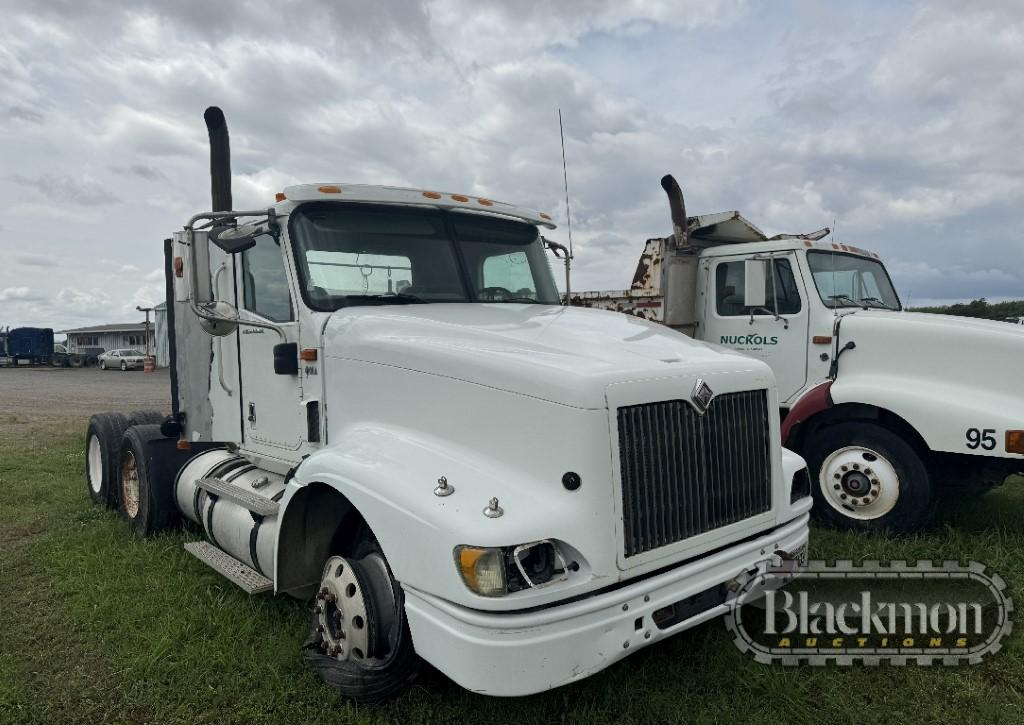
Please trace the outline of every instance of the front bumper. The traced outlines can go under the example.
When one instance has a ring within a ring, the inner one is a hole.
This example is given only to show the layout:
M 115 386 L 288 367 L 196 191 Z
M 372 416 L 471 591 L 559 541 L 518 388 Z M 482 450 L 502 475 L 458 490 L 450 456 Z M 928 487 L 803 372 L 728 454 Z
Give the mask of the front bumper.
M 779 560 L 774 551 L 792 552 L 807 544 L 809 515 L 805 513 L 764 535 L 662 573 L 586 599 L 524 613 L 503 614 L 469 609 L 406 586 L 405 607 L 416 652 L 460 685 L 472 691 L 495 696 L 516 696 L 542 692 L 591 675 L 649 644 L 725 613 L 727 605 L 723 603 L 659 630 L 651 618 L 654 612 L 731 580 L 768 560 Z

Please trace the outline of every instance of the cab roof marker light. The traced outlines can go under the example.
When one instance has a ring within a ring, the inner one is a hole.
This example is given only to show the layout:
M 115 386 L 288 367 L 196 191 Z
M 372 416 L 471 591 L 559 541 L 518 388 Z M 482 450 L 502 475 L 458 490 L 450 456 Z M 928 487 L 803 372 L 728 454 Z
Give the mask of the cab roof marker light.
M 441 199 L 443 195 L 437 192 L 429 191 L 423 191 L 422 196 L 427 198 L 434 199 Z
M 318 187 L 318 191 L 322 193 L 329 194 L 338 194 L 342 193 L 341 187 L 334 185 L 326 185 Z
M 480 205 L 488 207 L 493 206 L 494 202 L 488 199 L 484 198 L 478 198 L 477 201 Z
M 459 194 L 452 194 L 451 197 L 454 201 L 461 202 L 469 202 L 469 197 Z
M 277 192 L 275 196 L 276 203 L 277 202 L 282 202 L 286 200 L 287 198 L 284 192 Z

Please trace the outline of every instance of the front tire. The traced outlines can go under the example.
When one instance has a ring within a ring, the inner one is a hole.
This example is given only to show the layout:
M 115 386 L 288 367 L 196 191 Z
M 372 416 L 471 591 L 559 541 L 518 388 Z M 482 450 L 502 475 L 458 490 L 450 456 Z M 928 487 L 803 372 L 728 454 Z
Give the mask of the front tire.
M 105 360 L 100 360 L 99 365 L 100 369 L 105 371 L 107 369 L 106 362 Z
M 110 412 L 93 415 L 90 419 L 85 439 L 86 451 L 86 482 L 89 495 L 93 502 L 114 509 L 118 504 L 118 490 L 120 486 L 120 456 L 121 440 L 128 425 L 128 420 L 123 414 Z
M 126 362 L 122 361 L 120 365 L 120 368 L 122 372 L 126 372 L 128 368 Z
M 306 660 L 315 667 L 323 680 L 338 690 L 342 696 L 361 703 L 379 702 L 397 694 L 408 686 L 418 674 L 420 660 L 414 651 L 404 609 L 404 598 L 399 584 L 393 579 L 386 561 L 375 541 L 365 540 L 357 544 L 354 557 L 332 556 L 326 563 L 320 587 L 314 599 L 310 624 L 310 635 L 303 647 Z
M 812 511 L 818 520 L 839 529 L 872 532 L 911 533 L 923 527 L 930 517 L 935 499 L 934 487 L 924 463 L 911 445 L 892 431 L 872 423 L 848 422 L 823 429 L 811 440 L 804 453 L 812 479 L 815 504 Z

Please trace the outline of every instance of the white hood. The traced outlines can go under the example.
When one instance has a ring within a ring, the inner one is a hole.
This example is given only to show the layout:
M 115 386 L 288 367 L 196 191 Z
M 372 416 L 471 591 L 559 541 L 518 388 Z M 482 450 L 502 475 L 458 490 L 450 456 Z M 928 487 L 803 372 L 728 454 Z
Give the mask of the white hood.
M 767 367 L 760 361 L 690 338 L 660 325 L 618 313 L 590 309 L 524 304 L 427 304 L 396 306 L 373 306 L 344 308 L 332 314 L 324 329 L 325 356 L 387 365 L 448 377 L 580 408 L 605 408 L 605 387 L 611 383 L 677 375 L 689 372 L 704 375 L 726 372 L 753 372 L 760 380 L 771 379 Z

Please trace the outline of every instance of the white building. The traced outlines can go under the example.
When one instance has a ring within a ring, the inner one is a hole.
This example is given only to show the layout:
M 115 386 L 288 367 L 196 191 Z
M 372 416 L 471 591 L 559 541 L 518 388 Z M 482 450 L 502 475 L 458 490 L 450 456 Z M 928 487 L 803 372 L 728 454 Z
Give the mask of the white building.
M 146 334 L 146 324 L 141 323 L 117 323 L 62 330 L 58 334 L 66 334 L 68 352 L 73 353 L 99 352 L 108 350 L 130 348 L 146 352 L 147 347 Z M 157 348 L 156 337 L 156 326 L 151 322 L 149 328 L 149 353 L 154 355 Z M 166 340 L 163 345 L 166 349 Z

